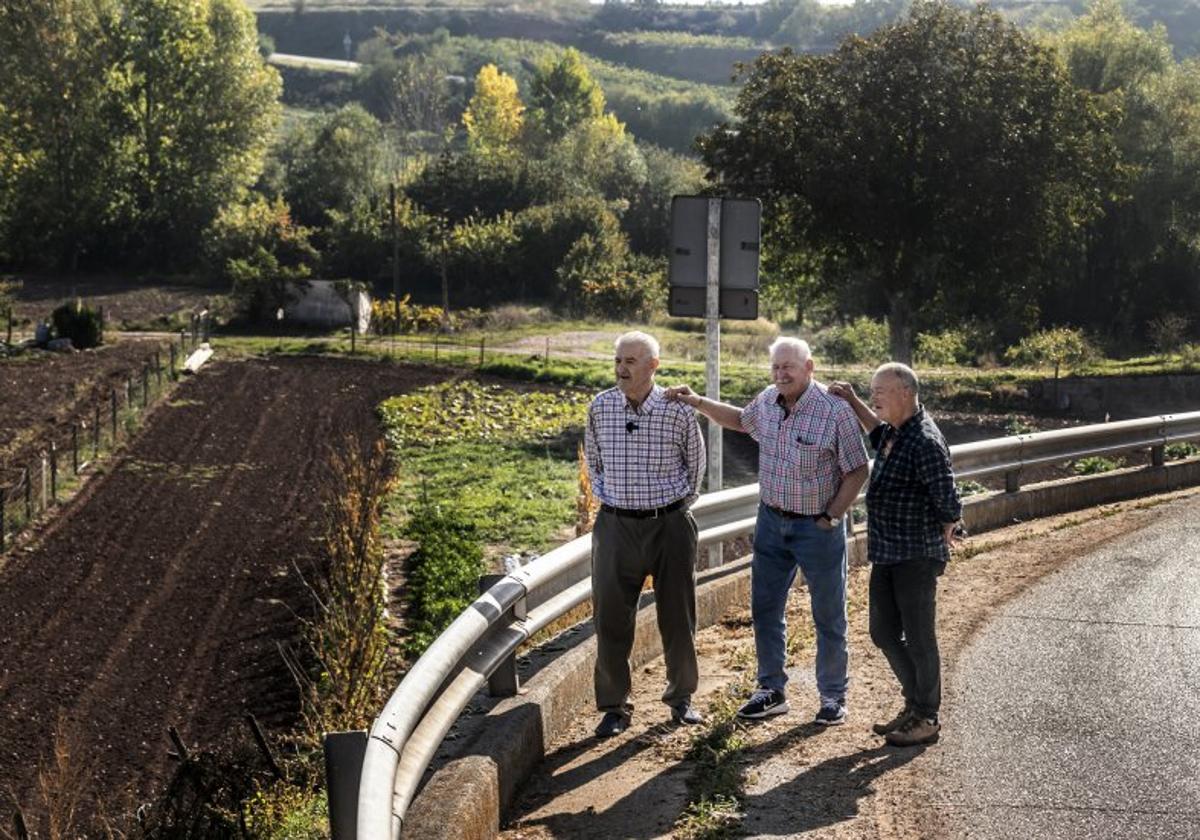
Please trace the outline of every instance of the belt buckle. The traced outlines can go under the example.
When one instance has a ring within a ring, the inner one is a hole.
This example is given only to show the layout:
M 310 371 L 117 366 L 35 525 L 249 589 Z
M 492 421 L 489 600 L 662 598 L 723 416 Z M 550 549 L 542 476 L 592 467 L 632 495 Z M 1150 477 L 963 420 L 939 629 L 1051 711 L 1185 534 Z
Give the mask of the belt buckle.
M 654 507 L 651 519 L 652 518 L 656 519 L 659 518 L 661 507 Z

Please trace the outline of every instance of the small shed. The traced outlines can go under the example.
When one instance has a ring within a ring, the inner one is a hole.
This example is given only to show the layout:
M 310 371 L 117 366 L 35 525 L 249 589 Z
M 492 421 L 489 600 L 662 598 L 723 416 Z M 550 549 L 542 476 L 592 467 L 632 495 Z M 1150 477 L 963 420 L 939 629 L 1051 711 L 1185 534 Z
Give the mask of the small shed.
M 285 322 L 310 326 L 332 328 L 350 326 L 353 322 L 359 335 L 366 333 L 370 326 L 371 300 L 367 291 L 345 281 L 321 280 L 310 280 L 295 287 L 296 299 L 284 307 Z M 347 286 L 349 290 L 344 298 Z

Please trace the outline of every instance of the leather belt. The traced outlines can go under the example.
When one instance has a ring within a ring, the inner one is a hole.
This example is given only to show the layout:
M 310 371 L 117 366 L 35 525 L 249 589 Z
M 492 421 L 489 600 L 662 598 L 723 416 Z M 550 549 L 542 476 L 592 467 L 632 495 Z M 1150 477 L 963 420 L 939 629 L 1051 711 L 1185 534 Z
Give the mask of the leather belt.
M 619 516 L 633 518 L 656 518 L 682 508 L 684 503 L 683 498 L 664 506 L 648 509 L 629 509 L 619 508 L 606 504 L 601 504 L 600 510 Z
M 813 520 L 821 518 L 821 514 L 802 514 L 782 509 L 763 503 L 763 506 L 774 513 L 782 517 L 790 519 L 807 520 Z

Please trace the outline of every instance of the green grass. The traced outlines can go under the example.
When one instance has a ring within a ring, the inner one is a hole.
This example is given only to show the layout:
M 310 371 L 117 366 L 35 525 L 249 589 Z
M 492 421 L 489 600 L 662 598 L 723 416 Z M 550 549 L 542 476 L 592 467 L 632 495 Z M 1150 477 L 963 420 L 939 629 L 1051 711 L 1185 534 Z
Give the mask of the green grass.
M 452 505 L 461 519 L 474 527 L 492 555 L 526 549 L 543 550 L 557 542 L 564 528 L 573 521 L 578 466 L 576 454 L 591 393 L 570 389 L 537 393 L 461 380 L 427 388 L 388 400 L 380 407 L 387 435 L 397 466 L 397 482 L 390 506 L 392 524 L 402 521 L 421 504 Z

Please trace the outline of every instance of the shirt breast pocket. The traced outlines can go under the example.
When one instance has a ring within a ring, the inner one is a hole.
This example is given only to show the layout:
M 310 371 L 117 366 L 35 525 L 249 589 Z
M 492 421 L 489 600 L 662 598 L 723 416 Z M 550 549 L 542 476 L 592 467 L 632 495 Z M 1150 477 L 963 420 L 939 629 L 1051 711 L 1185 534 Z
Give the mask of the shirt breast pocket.
M 814 444 L 792 441 L 787 448 L 787 459 L 790 465 L 806 473 L 816 472 L 825 460 L 827 453 L 826 447 L 820 444 Z

